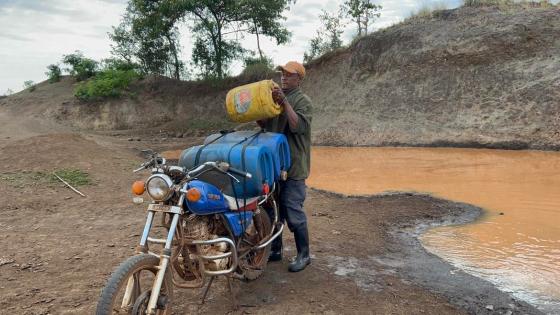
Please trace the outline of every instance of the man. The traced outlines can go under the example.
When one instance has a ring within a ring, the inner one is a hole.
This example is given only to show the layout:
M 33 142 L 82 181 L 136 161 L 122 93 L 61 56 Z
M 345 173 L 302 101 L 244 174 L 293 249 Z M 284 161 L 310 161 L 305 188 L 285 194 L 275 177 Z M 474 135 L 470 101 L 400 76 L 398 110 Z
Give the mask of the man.
M 308 231 L 306 214 L 302 208 L 306 197 L 306 188 L 305 181 L 309 174 L 310 168 L 310 155 L 312 106 L 310 98 L 301 91 L 300 85 L 305 75 L 305 69 L 303 65 L 294 61 L 290 61 L 286 65 L 276 68 L 281 71 L 281 89 L 277 88 L 273 90 L 273 99 L 284 108 L 283 113 L 276 117 L 265 121 L 258 121 L 259 125 L 267 131 L 272 132 L 283 133 L 287 138 L 290 149 L 291 159 L 291 166 L 288 172 L 287 181 L 280 181 L 280 220 L 287 221 L 288 228 L 293 232 L 297 250 L 297 256 L 289 266 L 289 271 L 298 272 L 304 269 L 310 264 Z M 272 250 L 269 261 L 278 261 L 282 259 L 282 237 L 280 236 L 272 243 Z

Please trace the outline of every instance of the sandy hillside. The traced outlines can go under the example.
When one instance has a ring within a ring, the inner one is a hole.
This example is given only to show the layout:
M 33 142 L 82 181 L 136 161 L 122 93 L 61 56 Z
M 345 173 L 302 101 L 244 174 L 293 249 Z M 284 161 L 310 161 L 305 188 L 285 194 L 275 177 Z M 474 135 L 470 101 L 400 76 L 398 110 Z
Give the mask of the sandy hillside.
M 348 48 L 325 56 L 308 65 L 308 76 L 302 87 L 314 102 L 313 140 L 315 144 L 340 145 L 377 145 L 452 146 L 513 148 L 560 149 L 560 35 L 560 8 L 515 6 L 508 8 L 485 7 L 475 8 L 468 7 L 434 12 L 432 17 L 414 18 L 362 38 Z M 132 86 L 132 97 L 87 104 L 79 103 L 72 95 L 77 84 L 69 77 L 56 84 L 41 83 L 33 93 L 25 91 L 0 100 L 0 107 L 5 107 L 20 115 L 43 117 L 79 128 L 101 130 L 150 128 L 182 134 L 190 130 L 216 130 L 234 126 L 226 120 L 223 107 L 226 92 L 229 88 L 268 77 L 264 74 L 259 77 L 237 77 L 214 85 L 203 82 L 184 82 L 163 78 L 148 77 Z

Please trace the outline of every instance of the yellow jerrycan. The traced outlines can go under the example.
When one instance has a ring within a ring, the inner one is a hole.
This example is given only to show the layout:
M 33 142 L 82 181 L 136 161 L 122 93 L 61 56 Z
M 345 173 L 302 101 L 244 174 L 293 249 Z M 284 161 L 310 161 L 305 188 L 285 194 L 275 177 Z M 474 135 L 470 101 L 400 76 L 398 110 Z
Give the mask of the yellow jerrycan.
M 233 121 L 241 123 L 265 119 L 271 118 L 277 116 L 283 111 L 283 107 L 275 103 L 272 97 L 272 89 L 279 86 L 272 80 L 261 81 L 241 86 L 231 89 L 226 96 L 226 108 L 229 118 Z

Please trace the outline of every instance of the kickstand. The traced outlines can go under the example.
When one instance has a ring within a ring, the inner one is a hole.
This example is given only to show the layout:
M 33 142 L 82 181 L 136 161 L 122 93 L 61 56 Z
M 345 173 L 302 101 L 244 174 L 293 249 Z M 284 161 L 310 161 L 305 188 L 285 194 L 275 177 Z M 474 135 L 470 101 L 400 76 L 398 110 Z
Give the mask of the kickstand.
M 201 304 L 204 304 L 205 302 L 205 300 L 212 284 L 215 277 L 216 276 L 211 276 L 208 284 L 205 290 L 203 295 Z
M 231 277 L 226 276 L 228 287 L 229 289 L 232 302 L 233 309 L 236 311 L 239 309 L 239 304 L 238 306 L 237 301 L 234 294 L 233 289 Z
M 233 308 L 236 312 L 239 308 L 239 306 L 235 297 L 233 290 L 232 280 L 230 276 L 226 276 L 227 283 L 230 294 L 231 299 Z M 211 276 L 208 284 L 205 289 L 202 299 L 201 304 L 203 305 L 205 302 L 207 295 L 216 276 Z

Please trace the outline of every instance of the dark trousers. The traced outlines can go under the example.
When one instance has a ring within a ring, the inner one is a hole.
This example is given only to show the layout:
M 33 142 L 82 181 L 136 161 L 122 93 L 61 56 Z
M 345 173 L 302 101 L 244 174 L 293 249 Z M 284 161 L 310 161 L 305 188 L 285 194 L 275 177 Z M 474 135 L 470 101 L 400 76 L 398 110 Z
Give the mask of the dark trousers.
M 306 189 L 305 180 L 293 180 L 289 179 L 286 181 L 281 181 L 280 184 L 279 207 L 279 221 L 287 223 L 289 230 L 295 234 L 299 231 L 299 233 L 307 235 L 307 218 L 303 208 L 303 206 L 306 196 Z M 271 248 L 274 253 L 282 250 L 282 237 L 281 235 L 273 241 Z M 272 213 L 268 212 L 271 216 L 272 219 Z
M 303 208 L 304 203 L 306 196 L 306 189 L 305 180 L 295 180 L 290 179 L 280 182 L 279 218 L 281 222 L 286 221 L 289 229 L 293 232 L 301 227 L 307 227 L 307 218 Z

